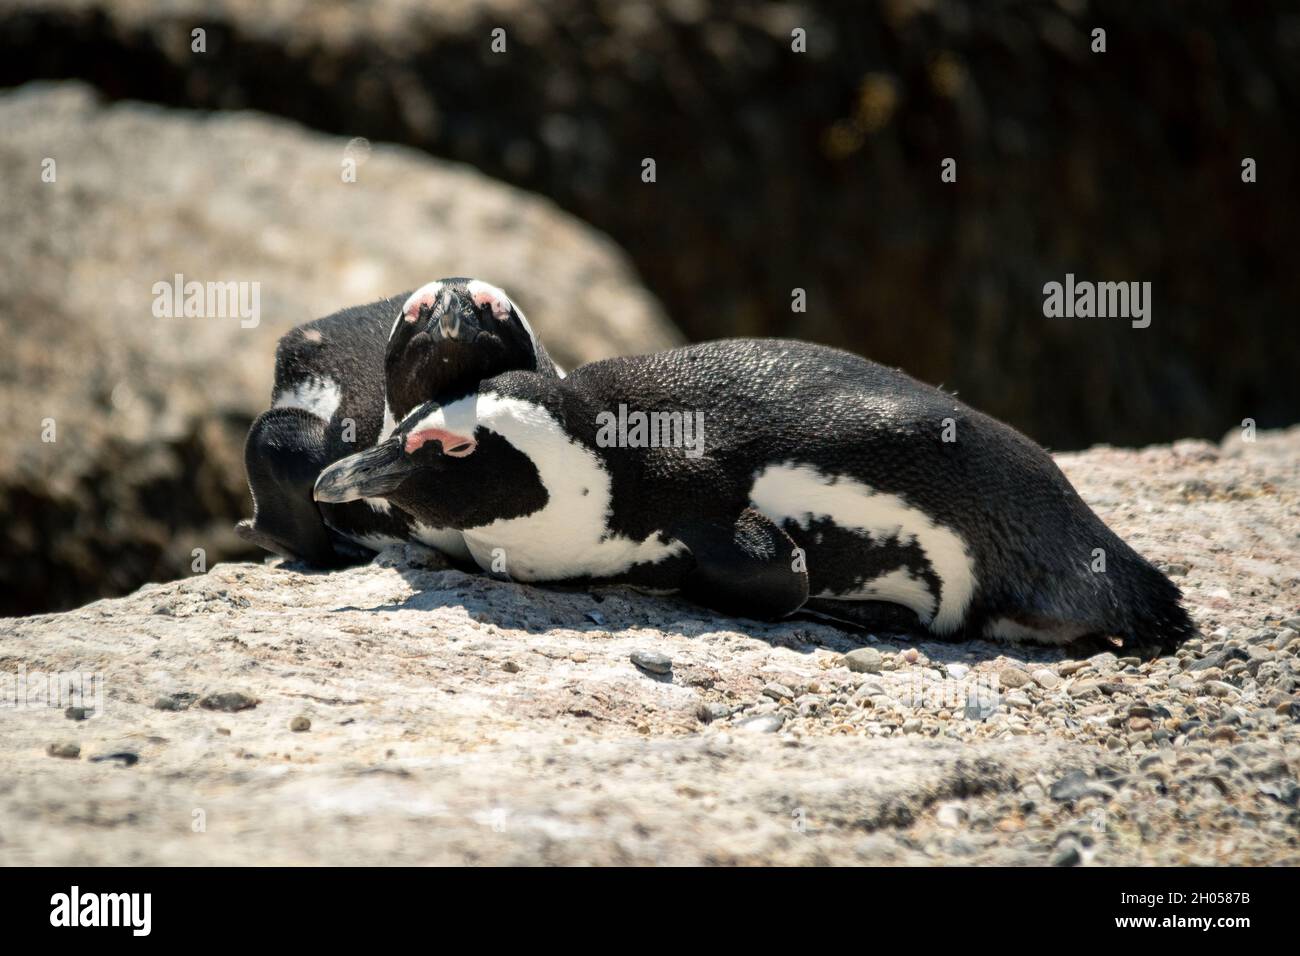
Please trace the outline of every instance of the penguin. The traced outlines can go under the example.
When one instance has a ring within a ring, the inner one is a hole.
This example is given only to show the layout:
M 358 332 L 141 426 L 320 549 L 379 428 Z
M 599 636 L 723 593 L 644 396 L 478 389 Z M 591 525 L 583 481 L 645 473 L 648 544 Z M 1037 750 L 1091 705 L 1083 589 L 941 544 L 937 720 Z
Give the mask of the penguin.
M 385 437 L 412 408 L 431 400 L 452 401 L 470 392 L 482 380 L 511 369 L 523 369 L 547 378 L 561 375 L 521 311 L 503 290 L 480 280 L 456 277 L 433 281 L 412 292 L 344 310 L 294 328 L 278 342 L 272 406 L 252 423 L 245 445 L 245 464 L 255 515 L 235 526 L 241 537 L 275 554 L 324 568 L 366 559 L 387 544 L 416 539 L 463 561 L 467 557 L 458 532 L 424 526 L 381 499 L 318 506 L 311 491 L 320 472 L 330 464 Z
M 1065 645 L 1094 635 L 1148 654 L 1171 651 L 1194 631 L 1176 586 L 1114 534 L 1086 505 L 1047 453 L 1022 433 L 903 373 L 837 349 L 791 340 L 736 339 L 587 364 L 559 379 L 517 370 L 498 375 L 456 401 L 422 403 L 403 416 L 388 438 L 323 470 L 313 491 L 317 501 L 335 503 L 380 496 L 427 525 L 459 529 L 475 563 L 519 581 L 577 585 L 620 584 L 680 594 L 720 613 L 775 620 L 799 613 L 823 614 L 869 629 L 915 632 L 948 639 L 989 638 Z

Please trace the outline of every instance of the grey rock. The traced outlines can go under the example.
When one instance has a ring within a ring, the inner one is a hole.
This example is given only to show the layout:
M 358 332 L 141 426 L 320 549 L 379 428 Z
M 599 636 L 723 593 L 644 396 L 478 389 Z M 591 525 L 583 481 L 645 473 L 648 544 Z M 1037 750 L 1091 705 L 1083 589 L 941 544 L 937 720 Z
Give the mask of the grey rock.
M 253 696 L 237 691 L 227 691 L 208 694 L 199 700 L 199 706 L 207 710 L 227 712 L 237 712 L 254 708 L 258 705 L 259 701 Z
M 861 673 L 880 673 L 882 668 L 882 655 L 875 648 L 858 648 L 844 655 L 843 661 L 850 671 Z
M 671 658 L 661 652 L 650 650 L 636 650 L 631 653 L 630 658 L 631 662 L 640 669 L 656 675 L 665 675 L 671 673 L 673 665 Z

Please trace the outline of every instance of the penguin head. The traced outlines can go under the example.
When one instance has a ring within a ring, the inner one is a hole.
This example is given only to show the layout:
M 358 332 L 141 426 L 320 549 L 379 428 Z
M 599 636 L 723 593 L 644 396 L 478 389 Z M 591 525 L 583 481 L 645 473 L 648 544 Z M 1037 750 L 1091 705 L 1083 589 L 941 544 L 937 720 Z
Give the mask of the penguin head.
M 400 420 L 413 409 L 432 398 L 451 399 L 471 391 L 482 381 L 507 370 L 522 369 L 549 375 L 559 374 L 522 313 L 503 290 L 478 279 L 446 278 L 426 284 L 406 298 L 390 332 L 385 359 L 386 398 L 394 420 Z
M 339 460 L 319 474 L 312 496 L 319 502 L 340 503 L 365 498 L 381 498 L 392 502 L 416 520 L 432 527 L 467 529 L 540 511 L 550 499 L 535 461 L 508 436 L 498 419 L 515 414 L 511 405 L 503 416 L 498 394 L 476 392 L 447 404 L 427 402 L 410 411 L 391 435 L 370 449 Z

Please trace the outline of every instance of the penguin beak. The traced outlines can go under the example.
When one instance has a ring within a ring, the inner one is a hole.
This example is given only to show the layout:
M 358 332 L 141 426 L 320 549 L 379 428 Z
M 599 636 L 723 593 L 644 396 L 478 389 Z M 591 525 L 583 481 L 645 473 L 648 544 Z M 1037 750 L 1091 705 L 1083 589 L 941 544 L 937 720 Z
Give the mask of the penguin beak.
M 323 471 L 317 480 L 312 494 L 316 501 L 331 503 L 342 503 L 368 497 L 382 497 L 396 490 L 416 468 L 404 453 L 400 437 L 395 436 L 375 447 L 340 460 Z

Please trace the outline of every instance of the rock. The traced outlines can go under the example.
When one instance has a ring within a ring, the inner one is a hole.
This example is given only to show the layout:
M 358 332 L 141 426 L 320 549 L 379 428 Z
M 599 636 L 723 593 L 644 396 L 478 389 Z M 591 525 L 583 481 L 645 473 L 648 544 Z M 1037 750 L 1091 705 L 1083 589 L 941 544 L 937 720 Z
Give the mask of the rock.
M 199 706 L 207 710 L 229 712 L 237 712 L 254 708 L 260 703 L 256 698 L 241 692 L 219 692 L 207 695 L 199 700 Z
M 861 673 L 880 673 L 882 668 L 882 655 L 876 649 L 867 647 L 856 649 L 844 655 L 843 660 L 844 665 L 851 671 Z
M 1108 800 L 1115 794 L 1112 788 L 1102 782 L 1091 779 L 1085 770 L 1074 770 L 1057 780 L 1049 789 L 1050 798 L 1059 802 L 1076 801 L 1095 796 Z
M 1055 673 L 1045 668 L 1040 668 L 1033 671 L 1031 676 L 1037 684 L 1047 690 L 1052 690 L 1058 687 L 1061 682 L 1061 678 Z
M 636 650 L 630 656 L 631 662 L 640 669 L 656 675 L 665 675 L 671 673 L 673 662 L 669 657 L 659 652 L 651 650 Z
M 1019 668 L 1011 667 L 1004 667 L 997 672 L 1000 684 L 1005 687 L 1013 689 L 1023 687 L 1031 682 L 1031 676 Z
M 66 742 L 62 743 L 51 743 L 47 748 L 47 752 L 49 756 L 69 759 L 77 759 L 80 755 L 80 745 L 73 743 Z
M 0 273 L 0 350 L 6 370 L 0 381 L 0 416 L 9 426 L 9 443 L 0 466 L 0 615 L 55 609 L 126 591 L 146 581 L 192 575 L 230 556 L 263 557 L 234 536 L 233 524 L 252 512 L 241 459 L 248 423 L 269 405 L 276 341 L 291 326 L 351 306 L 400 293 L 442 275 L 478 275 L 508 288 L 556 360 L 567 367 L 616 353 L 653 351 L 681 341 L 611 241 L 535 196 L 502 185 L 469 169 L 376 142 L 352 184 L 340 181 L 346 138 L 309 132 L 291 123 L 246 112 L 202 114 L 123 103 L 101 105 L 83 85 L 36 85 L 0 94 L 0 147 L 8 167 L 39 169 L 45 156 L 56 159 L 56 181 L 10 189 L 0 209 L 7 263 Z M 258 283 L 259 319 L 154 317 L 154 287 L 181 274 L 188 281 Z M 50 329 L 59 328 L 59 348 L 50 348 Z
M 738 728 L 754 733 L 771 733 L 781 729 L 786 719 L 781 714 L 766 714 L 744 720 L 737 723 Z
M 793 699 L 795 695 L 790 689 L 784 685 L 777 682 L 770 682 L 763 687 L 763 694 L 777 701 Z
M 966 812 L 959 801 L 949 801 L 940 805 L 936 812 L 936 821 L 940 826 L 951 829 L 958 828 L 966 818 Z
M 80 707 L 72 706 L 65 709 L 65 717 L 75 721 L 80 721 L 88 719 L 90 712 L 86 708 Z
M 959 681 L 964 679 L 970 673 L 970 669 L 969 665 L 957 663 L 952 663 L 945 666 L 946 673 L 951 679 Z
M 521 669 L 520 665 L 515 660 L 507 660 L 502 663 L 501 668 L 504 671 L 508 673 L 519 673 Z
M 1082 862 L 1082 856 L 1078 844 L 1072 840 L 1061 842 L 1053 852 L 1050 863 L 1054 867 L 1070 867 L 1075 866 Z
M 1089 699 L 1097 697 L 1102 694 L 1102 684 L 1096 681 L 1086 680 L 1080 680 L 1072 684 L 1067 691 L 1072 698 Z
M 294 717 L 290 722 L 289 727 L 292 732 L 306 732 L 310 730 L 312 725 L 310 719 L 302 714 Z
M 182 711 L 188 709 L 199 697 L 194 693 L 184 692 L 159 696 L 152 705 L 155 709 L 167 711 Z

